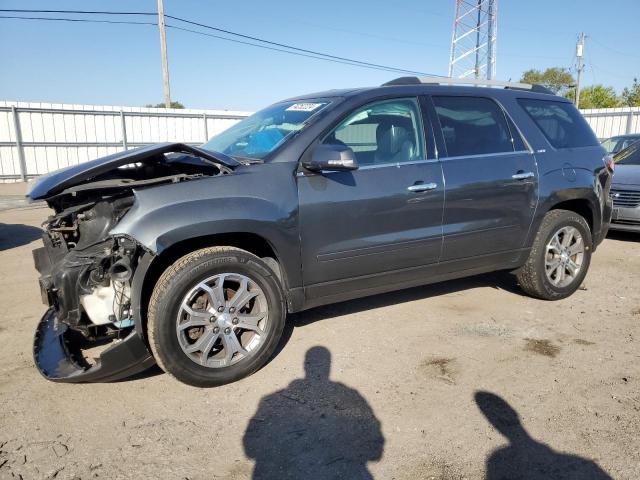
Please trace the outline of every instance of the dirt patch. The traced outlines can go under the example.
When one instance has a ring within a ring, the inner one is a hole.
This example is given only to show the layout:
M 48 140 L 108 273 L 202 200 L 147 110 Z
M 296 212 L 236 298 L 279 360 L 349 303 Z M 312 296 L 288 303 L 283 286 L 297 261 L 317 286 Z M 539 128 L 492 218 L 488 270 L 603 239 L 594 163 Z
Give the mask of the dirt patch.
M 524 350 L 536 353 L 537 354 L 550 357 L 556 357 L 560 351 L 560 347 L 553 344 L 548 340 L 544 339 L 526 339 L 526 344 Z
M 450 358 L 435 357 L 424 361 L 421 365 L 422 370 L 429 376 L 452 384 L 455 383 L 455 376 L 454 359 Z
M 463 327 L 462 332 L 463 334 L 468 335 L 484 337 L 508 337 L 513 335 L 513 329 L 507 327 L 502 325 L 482 324 L 476 324 L 474 325 L 470 325 Z
M 573 343 L 580 345 L 587 346 L 591 346 L 596 344 L 597 343 L 586 340 L 577 338 L 573 340 Z

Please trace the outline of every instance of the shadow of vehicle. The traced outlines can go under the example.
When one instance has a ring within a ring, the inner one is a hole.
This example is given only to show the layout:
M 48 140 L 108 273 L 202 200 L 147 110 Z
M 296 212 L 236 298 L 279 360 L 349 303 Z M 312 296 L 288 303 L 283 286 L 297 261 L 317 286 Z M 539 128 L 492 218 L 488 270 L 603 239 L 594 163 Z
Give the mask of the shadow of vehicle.
M 486 480 L 518 480 L 580 479 L 601 480 L 612 478 L 593 461 L 574 455 L 557 452 L 548 446 L 533 439 L 524 428 L 517 412 L 502 398 L 492 393 L 481 391 L 475 393 L 475 400 L 478 407 L 495 429 L 509 440 L 509 445 L 500 448 L 492 452 L 486 463 Z
M 305 378 L 293 380 L 286 388 L 262 398 L 255 414 L 248 424 L 243 440 L 245 454 L 255 461 L 253 480 L 276 479 L 325 479 L 329 478 L 360 479 L 372 479 L 366 463 L 382 459 L 384 441 L 379 422 L 366 400 L 355 390 L 341 383 L 330 381 L 331 354 L 326 348 L 318 346 L 308 350 L 305 359 Z
M 609 230 L 607 234 L 607 239 L 623 241 L 640 242 L 640 232 L 634 232 L 618 230 Z
M 504 290 L 517 295 L 526 296 L 518 286 L 515 276 L 507 272 L 501 271 L 453 280 L 386 293 L 319 307 L 291 315 L 290 320 L 294 327 L 302 327 L 327 318 L 352 314 L 373 309 L 454 293 L 460 291 L 488 286 L 495 289 Z
M 22 224 L 8 224 L 0 223 L 0 251 L 9 249 L 30 243 L 31 242 L 40 238 L 42 234 L 42 230 L 36 227 Z

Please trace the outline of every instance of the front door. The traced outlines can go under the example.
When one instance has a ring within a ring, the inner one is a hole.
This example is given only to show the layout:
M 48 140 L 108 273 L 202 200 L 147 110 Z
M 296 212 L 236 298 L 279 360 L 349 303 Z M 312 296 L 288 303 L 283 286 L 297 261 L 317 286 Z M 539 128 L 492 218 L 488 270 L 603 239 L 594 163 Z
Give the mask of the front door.
M 353 150 L 359 165 L 357 170 L 345 172 L 298 173 L 303 280 L 309 298 L 338 295 L 346 290 L 356 290 L 401 281 L 407 273 L 421 266 L 437 263 L 441 254 L 444 187 L 440 164 L 435 158 L 427 158 L 421 110 L 416 98 L 402 98 L 376 102 L 357 109 L 326 136 L 320 142 L 346 145 Z
M 466 267 L 480 266 L 484 263 L 493 264 L 500 258 L 514 258 L 514 252 L 522 248 L 527 236 L 537 204 L 537 169 L 534 155 L 527 149 L 514 124 L 497 103 L 490 98 L 467 96 L 432 96 L 433 106 L 444 145 L 440 157 L 446 183 L 446 199 L 443 220 L 443 250 L 441 259 L 444 268 L 447 261 L 468 259 Z

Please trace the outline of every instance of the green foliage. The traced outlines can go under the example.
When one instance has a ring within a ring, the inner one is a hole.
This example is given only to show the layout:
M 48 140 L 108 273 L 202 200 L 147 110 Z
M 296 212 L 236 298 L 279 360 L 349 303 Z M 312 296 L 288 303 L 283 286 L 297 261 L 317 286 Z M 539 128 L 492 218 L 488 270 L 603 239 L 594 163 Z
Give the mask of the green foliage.
M 613 88 L 599 84 L 597 85 L 589 86 L 582 89 L 580 93 L 580 99 L 579 108 L 583 109 L 604 108 L 612 108 L 622 106 L 622 102 Z M 567 93 L 566 97 L 572 100 L 575 100 L 575 91 L 572 90 Z
M 183 104 L 177 101 L 172 101 L 170 104 L 170 108 L 177 109 L 184 109 L 185 107 Z M 165 104 L 163 103 L 152 105 L 154 104 L 148 104 L 143 107 L 147 108 L 165 108 Z
M 629 88 L 625 87 L 622 93 L 622 100 L 625 106 L 636 107 L 640 106 L 640 84 L 638 78 L 634 78 L 632 86 Z
M 556 67 L 552 67 L 542 71 L 535 69 L 531 69 L 523 73 L 522 77 L 520 81 L 526 83 L 530 83 L 542 85 L 548 88 L 558 95 L 565 95 L 574 84 L 575 86 L 575 80 L 571 73 L 566 68 Z

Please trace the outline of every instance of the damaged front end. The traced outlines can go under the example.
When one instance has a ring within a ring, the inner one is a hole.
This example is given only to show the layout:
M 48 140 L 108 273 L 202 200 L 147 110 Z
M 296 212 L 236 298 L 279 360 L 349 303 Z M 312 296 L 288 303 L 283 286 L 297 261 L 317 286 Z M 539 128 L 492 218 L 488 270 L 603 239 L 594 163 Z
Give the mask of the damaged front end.
M 35 265 L 40 275 L 40 288 L 43 301 L 49 308 L 38 324 L 34 340 L 34 358 L 39 371 L 49 380 L 65 382 L 94 382 L 118 380 L 143 371 L 155 363 L 143 337 L 138 309 L 131 307 L 141 303 L 134 297 L 141 294 L 131 286 L 134 274 L 147 250 L 133 239 L 124 235 L 113 236 L 110 232 L 134 205 L 134 190 L 162 184 L 188 181 L 231 173 L 238 163 L 227 157 L 180 144 L 163 144 L 120 153 L 42 177 L 32 187 L 28 195 L 32 199 L 44 199 L 55 212 L 45 223 L 44 246 L 33 251 Z

